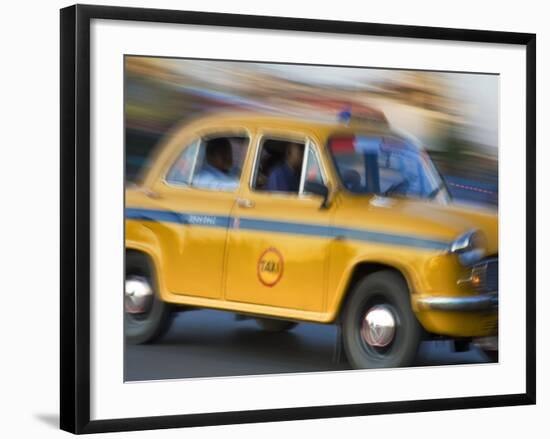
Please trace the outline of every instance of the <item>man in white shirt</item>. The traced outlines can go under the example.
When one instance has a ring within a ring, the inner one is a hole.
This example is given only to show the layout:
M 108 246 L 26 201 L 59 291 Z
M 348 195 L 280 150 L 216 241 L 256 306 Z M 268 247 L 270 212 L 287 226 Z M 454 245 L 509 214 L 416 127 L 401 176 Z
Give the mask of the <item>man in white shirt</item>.
M 233 166 L 233 158 L 231 144 L 228 138 L 215 138 L 208 141 L 206 145 L 205 156 L 204 162 L 198 175 L 193 180 L 193 186 L 201 188 L 225 190 L 235 190 L 238 186 L 239 181 L 237 176 L 231 174 L 231 169 Z

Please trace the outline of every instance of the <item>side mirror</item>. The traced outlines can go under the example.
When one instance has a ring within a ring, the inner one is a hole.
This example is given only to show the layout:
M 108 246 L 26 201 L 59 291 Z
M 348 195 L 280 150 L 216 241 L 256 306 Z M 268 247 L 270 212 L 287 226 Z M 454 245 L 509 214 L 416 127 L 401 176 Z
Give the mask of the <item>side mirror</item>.
M 328 202 L 329 190 L 327 186 L 321 183 L 313 182 L 308 182 L 306 181 L 304 185 L 304 192 L 320 196 L 324 199 L 320 207 L 324 209 L 328 207 Z

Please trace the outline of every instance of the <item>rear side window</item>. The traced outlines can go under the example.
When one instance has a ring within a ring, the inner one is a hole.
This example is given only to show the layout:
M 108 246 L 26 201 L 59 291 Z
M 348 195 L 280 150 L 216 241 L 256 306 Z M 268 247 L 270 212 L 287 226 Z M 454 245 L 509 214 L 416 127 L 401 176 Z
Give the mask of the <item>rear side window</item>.
M 200 146 L 191 182 L 191 186 L 198 188 L 210 190 L 234 191 L 238 188 L 243 165 L 249 143 L 249 139 L 245 137 L 212 137 L 204 139 Z
M 233 191 L 238 188 L 242 168 L 249 144 L 249 137 L 233 136 L 209 136 L 195 141 L 183 150 L 170 169 L 166 176 L 166 181 L 171 184 L 181 185 L 210 190 Z
M 189 185 L 191 181 L 199 144 L 199 140 L 195 140 L 192 144 L 185 148 L 181 154 L 172 166 L 166 177 L 166 181 L 172 184 L 178 184 Z

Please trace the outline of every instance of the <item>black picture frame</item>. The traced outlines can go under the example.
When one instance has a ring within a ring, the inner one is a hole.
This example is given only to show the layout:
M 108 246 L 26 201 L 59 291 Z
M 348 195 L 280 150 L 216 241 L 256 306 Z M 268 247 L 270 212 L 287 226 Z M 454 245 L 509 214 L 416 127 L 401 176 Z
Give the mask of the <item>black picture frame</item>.
M 536 176 L 535 172 L 536 116 L 536 34 L 352 22 L 276 17 L 102 6 L 77 5 L 62 9 L 60 22 L 61 148 L 60 162 L 61 168 L 61 227 L 60 356 L 60 425 L 63 430 L 75 433 L 88 433 L 292 420 L 352 416 L 535 404 L 536 398 L 536 296 L 536 239 L 535 222 Z M 526 293 L 526 392 L 506 395 L 422 400 L 213 413 L 100 420 L 90 420 L 90 136 L 90 23 L 92 19 L 119 20 L 216 26 L 378 36 L 521 45 L 526 47 L 526 130 L 527 162 Z

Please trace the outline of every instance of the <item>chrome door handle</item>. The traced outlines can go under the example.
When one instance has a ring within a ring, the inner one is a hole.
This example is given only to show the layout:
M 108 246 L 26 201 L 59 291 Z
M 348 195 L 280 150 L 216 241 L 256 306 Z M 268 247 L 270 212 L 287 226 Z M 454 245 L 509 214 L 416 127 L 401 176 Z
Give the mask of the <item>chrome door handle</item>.
M 237 198 L 237 205 L 242 208 L 250 208 L 254 207 L 255 204 L 253 200 L 239 198 L 238 200 Z

